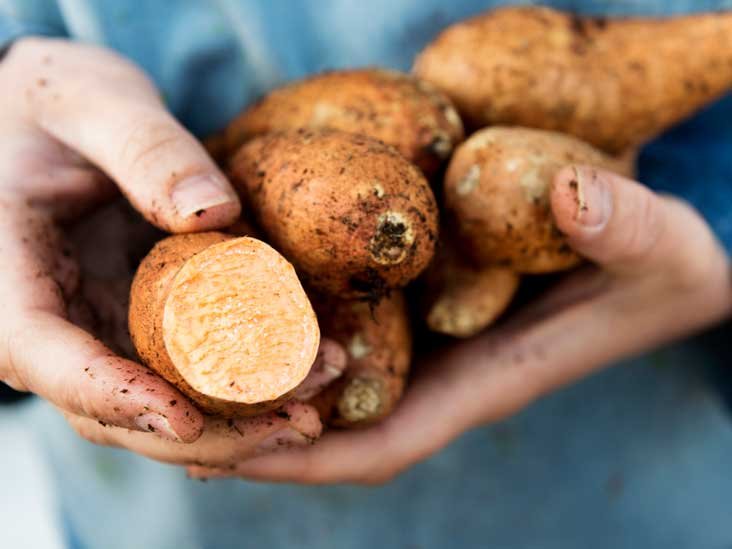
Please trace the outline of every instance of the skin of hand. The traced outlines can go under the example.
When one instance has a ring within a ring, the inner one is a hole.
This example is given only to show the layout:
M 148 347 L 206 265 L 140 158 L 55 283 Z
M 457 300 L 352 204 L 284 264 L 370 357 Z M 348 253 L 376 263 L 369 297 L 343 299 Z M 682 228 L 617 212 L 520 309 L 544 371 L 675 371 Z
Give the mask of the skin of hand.
M 131 347 L 114 333 L 126 328 L 126 309 L 116 313 L 109 305 L 119 294 L 127 296 L 133 267 L 125 262 L 138 235 L 131 227 L 141 225 L 141 220 L 119 215 L 95 215 L 94 211 L 121 193 L 152 225 L 169 232 L 202 231 L 228 226 L 240 216 L 240 202 L 229 183 L 195 138 L 182 127 L 165 108 L 155 87 L 140 69 L 115 54 L 100 48 L 58 40 L 30 38 L 17 41 L 0 63 L 0 88 L 6 91 L 0 104 L 0 250 L 4 263 L 0 276 L 0 298 L 5 312 L 0 319 L 0 379 L 19 391 L 32 391 L 55 405 L 81 435 L 94 442 L 119 445 L 169 463 L 226 467 L 236 459 L 288 445 L 309 443 L 320 434 L 321 424 L 314 409 L 299 402 L 257 418 L 229 420 L 204 416 L 177 390 L 141 364 L 118 355 Z M 323 342 L 318 362 L 301 390 L 309 394 L 341 373 L 346 359 L 342 349 L 332 342 Z M 96 319 L 99 331 L 93 334 L 80 326 L 93 327 L 83 320 Z
M 327 432 L 315 446 L 251 458 L 228 470 L 202 467 L 189 468 L 189 475 L 202 478 L 235 476 L 253 480 L 306 483 L 383 483 L 415 463 L 433 454 L 467 429 L 508 417 L 547 393 L 588 374 L 602 366 L 690 334 L 723 319 L 732 311 L 732 288 L 728 258 L 704 221 L 687 205 L 673 198 L 658 195 L 636 182 L 588 167 L 566 167 L 556 176 L 551 189 L 551 206 L 559 229 L 567 236 L 568 244 L 594 264 L 569 275 L 557 287 L 495 329 L 469 341 L 456 345 L 418 365 L 416 374 L 402 402 L 394 414 L 380 424 L 363 431 Z

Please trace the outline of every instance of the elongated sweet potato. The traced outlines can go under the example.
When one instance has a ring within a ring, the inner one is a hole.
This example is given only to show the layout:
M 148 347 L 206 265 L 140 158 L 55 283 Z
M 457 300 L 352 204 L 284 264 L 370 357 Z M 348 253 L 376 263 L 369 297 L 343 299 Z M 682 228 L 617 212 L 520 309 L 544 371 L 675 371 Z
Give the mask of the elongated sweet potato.
M 231 180 L 244 196 L 266 238 L 295 265 L 301 275 L 315 288 L 342 297 L 378 297 L 390 289 L 404 286 L 424 269 L 432 257 L 438 229 L 436 202 L 429 185 L 417 168 L 403 158 L 395 149 L 369 137 L 332 130 L 299 130 L 259 137 L 242 146 L 230 164 Z
M 273 408 L 285 401 L 307 375 L 315 359 L 319 342 L 319 329 L 312 307 L 291 265 L 267 244 L 249 237 L 237 238 L 216 232 L 173 236 L 160 241 L 142 262 L 134 278 L 130 296 L 129 327 L 133 342 L 141 359 L 152 369 L 175 385 L 205 412 L 231 416 L 256 414 Z
M 328 72 L 286 85 L 271 92 L 240 115 L 226 128 L 223 139 L 224 149 L 231 153 L 252 137 L 275 131 L 328 128 L 367 135 L 391 145 L 430 176 L 440 167 L 463 137 L 462 122 L 448 98 L 431 85 L 413 76 L 390 70 L 372 68 Z
M 438 251 L 434 260 L 425 273 L 423 298 L 425 306 L 425 320 L 428 328 L 432 331 L 455 337 L 466 338 L 477 334 L 493 323 L 508 307 L 519 286 L 520 276 L 512 270 L 504 267 L 494 266 L 477 267 L 464 259 L 452 241 L 446 241 L 438 245 Z
M 338 342 L 347 350 L 348 364 L 342 377 L 308 402 L 317 408 L 323 421 L 334 427 L 360 427 L 370 425 L 382 419 L 392 412 L 402 395 L 411 360 L 412 341 L 406 304 L 402 292 L 396 291 L 373 306 L 365 302 L 322 297 L 311 297 L 325 336 Z
M 544 273 L 558 271 L 575 266 L 581 260 L 567 245 L 554 224 L 549 203 L 549 186 L 555 174 L 564 166 L 570 164 L 587 164 L 629 175 L 633 172 L 627 158 L 621 159 L 609 156 L 575 138 L 554 132 L 522 128 L 491 127 L 475 133 L 458 148 L 452 158 L 446 174 L 444 192 L 445 205 L 452 217 L 460 243 L 471 258 L 480 266 L 497 265 L 504 266 L 520 273 Z
M 433 83 L 453 100 L 467 125 L 475 129 L 489 125 L 514 125 L 559 131 L 572 134 L 612 154 L 643 143 L 732 88 L 732 12 L 658 19 L 601 19 L 583 18 L 542 7 L 507 7 L 488 12 L 447 28 L 418 57 L 413 70 L 417 75 Z

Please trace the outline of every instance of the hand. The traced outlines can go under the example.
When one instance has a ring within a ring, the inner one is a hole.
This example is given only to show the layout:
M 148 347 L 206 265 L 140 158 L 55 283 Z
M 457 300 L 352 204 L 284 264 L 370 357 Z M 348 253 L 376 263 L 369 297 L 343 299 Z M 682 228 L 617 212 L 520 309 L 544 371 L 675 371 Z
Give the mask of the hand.
M 569 245 L 597 265 L 572 274 L 554 290 L 501 327 L 456 346 L 418 366 L 405 398 L 395 413 L 379 425 L 364 431 L 327 433 L 312 447 L 253 458 L 230 470 L 195 467 L 188 472 L 197 477 L 237 476 L 258 480 L 310 483 L 380 483 L 388 480 L 411 465 L 433 454 L 467 429 L 510 416 L 543 395 L 589 373 L 599 367 L 691 333 L 723 319 L 732 309 L 732 287 L 727 257 L 702 219 L 688 206 L 673 198 L 658 196 L 641 185 L 618 176 L 583 167 L 565 169 L 556 176 L 551 193 L 551 204 L 559 229 L 567 235 Z
M 89 214 L 69 228 L 68 237 L 76 253 L 83 276 L 79 289 L 69 301 L 69 317 L 76 324 L 99 336 L 109 347 L 124 356 L 135 356 L 127 327 L 128 296 L 135 268 L 142 257 L 160 237 L 160 233 L 141 221 L 122 200 L 118 200 Z M 320 435 L 322 427 L 314 408 L 293 401 L 279 410 L 252 418 L 232 420 L 212 417 L 205 417 L 203 433 L 194 443 L 182 444 L 151 435 L 109 425 L 91 418 L 65 413 L 70 424 L 84 438 L 97 444 L 124 448 L 155 460 L 178 465 L 204 464 L 221 467 L 232 467 L 240 460 L 256 455 L 292 446 L 309 444 Z M 345 351 L 335 342 L 323 338 L 315 364 L 295 394 L 297 399 L 306 400 L 340 375 L 347 364 Z
M 240 214 L 239 200 L 227 181 L 196 140 L 165 109 L 155 88 L 139 69 L 113 53 L 94 47 L 47 39 L 24 39 L 17 42 L 0 63 L 0 86 L 5 92 L 0 107 L 0 249 L 4 263 L 0 275 L 0 301 L 4 306 L 0 324 L 0 379 L 18 390 L 33 391 L 62 410 L 74 427 L 91 440 L 120 445 L 170 462 L 225 465 L 224 453 L 243 455 L 278 430 L 291 426 L 306 439 L 319 435 L 320 423 L 311 408 L 297 403 L 278 416 L 232 422 L 204 417 L 187 399 L 162 379 L 134 361 L 120 357 L 98 339 L 69 320 L 66 307 L 78 324 L 83 319 L 126 324 L 111 308 L 83 317 L 112 292 L 126 297 L 129 283 L 122 271 L 130 265 L 127 256 L 137 222 L 119 231 L 89 217 L 89 210 L 121 192 L 146 219 L 161 229 L 173 232 L 207 230 L 230 225 Z M 88 242 L 76 254 L 66 243 L 69 231 Z M 100 329 L 94 335 L 105 335 L 119 352 L 129 348 L 119 338 L 109 337 L 114 330 Z

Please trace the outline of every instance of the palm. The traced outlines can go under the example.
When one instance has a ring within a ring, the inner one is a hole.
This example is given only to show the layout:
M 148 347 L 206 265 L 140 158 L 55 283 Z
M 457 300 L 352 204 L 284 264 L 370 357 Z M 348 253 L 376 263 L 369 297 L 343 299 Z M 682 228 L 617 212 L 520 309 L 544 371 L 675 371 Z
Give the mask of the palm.
M 597 264 L 568 275 L 549 292 L 519 309 L 502 324 L 474 339 L 430 352 L 415 368 L 415 374 L 400 407 L 381 424 L 361 432 L 329 432 L 312 448 L 253 459 L 232 471 L 192 470 L 193 475 L 212 476 L 237 475 L 253 479 L 320 483 L 345 482 L 381 483 L 443 447 L 466 429 L 511 415 L 542 395 L 614 361 L 700 329 L 730 313 L 732 302 L 727 257 L 702 220 L 689 207 L 670 199 L 657 197 L 640 185 L 607 173 L 601 178 L 612 198 L 611 215 L 602 227 L 587 227 L 578 222 L 576 197 L 571 195 L 571 183 L 578 175 L 565 169 L 556 176 L 551 205 L 559 227 L 568 237 L 568 242 L 581 254 L 590 258 Z M 581 180 L 599 184 L 600 178 L 592 172 Z
M 123 356 L 131 358 L 136 356 L 127 327 L 127 313 L 130 287 L 136 266 L 156 241 L 162 236 L 162 232 L 145 222 L 122 198 L 100 208 L 76 222 L 68 231 L 70 241 L 81 271 L 79 290 L 69 301 L 69 314 L 72 321 L 98 337 L 114 351 Z

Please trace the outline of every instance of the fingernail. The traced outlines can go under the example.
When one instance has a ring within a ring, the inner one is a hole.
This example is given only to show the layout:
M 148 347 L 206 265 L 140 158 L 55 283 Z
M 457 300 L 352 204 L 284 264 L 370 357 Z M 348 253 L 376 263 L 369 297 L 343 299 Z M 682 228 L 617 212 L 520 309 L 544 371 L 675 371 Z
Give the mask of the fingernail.
M 587 228 L 600 228 L 604 226 L 610 217 L 612 205 L 610 191 L 607 184 L 595 169 L 587 168 L 580 168 L 574 167 L 575 179 L 569 182 L 570 187 L 576 192 L 577 209 L 575 219 L 577 223 Z
M 155 433 L 166 439 L 177 442 L 181 442 L 182 440 L 171 426 L 167 418 L 160 414 L 156 413 L 147 413 L 138 416 L 135 420 L 135 424 L 142 430 Z
M 311 441 L 306 436 L 290 427 L 286 427 L 267 437 L 257 446 L 256 451 L 258 454 L 269 453 L 280 450 L 296 447 L 307 446 Z
M 209 208 L 233 202 L 237 199 L 232 194 L 227 183 L 218 176 L 208 174 L 195 176 L 183 180 L 176 184 L 172 191 L 172 199 L 179 214 L 183 217 L 194 215 L 200 216 Z

